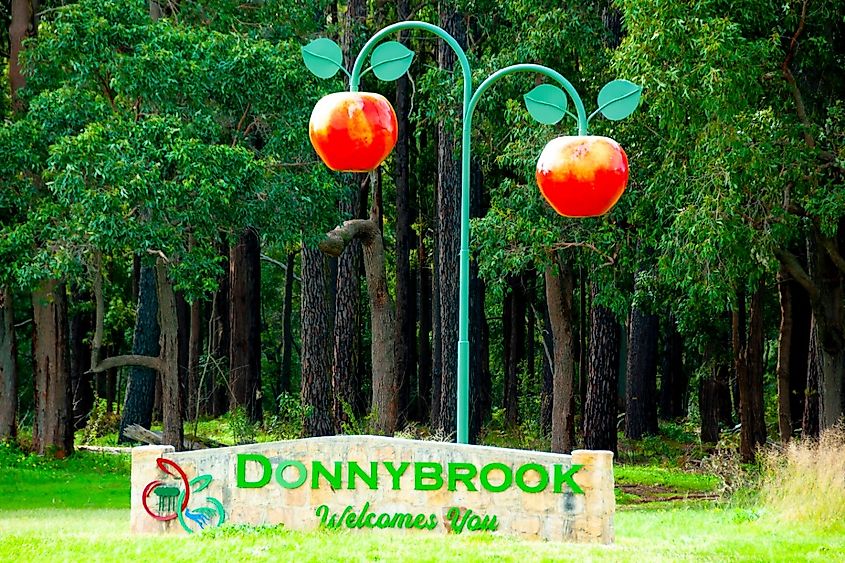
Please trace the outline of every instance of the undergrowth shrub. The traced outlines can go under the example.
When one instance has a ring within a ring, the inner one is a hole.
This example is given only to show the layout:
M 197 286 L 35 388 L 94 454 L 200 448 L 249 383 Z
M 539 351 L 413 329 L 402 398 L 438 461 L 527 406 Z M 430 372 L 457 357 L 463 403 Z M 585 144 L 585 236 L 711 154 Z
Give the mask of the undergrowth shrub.
M 804 523 L 821 528 L 827 528 L 845 525 L 845 426 L 840 425 L 823 432 L 819 440 L 793 441 L 781 450 L 771 450 L 762 456 L 763 470 L 764 475 L 760 490 L 761 503 L 769 517 L 780 520 Z

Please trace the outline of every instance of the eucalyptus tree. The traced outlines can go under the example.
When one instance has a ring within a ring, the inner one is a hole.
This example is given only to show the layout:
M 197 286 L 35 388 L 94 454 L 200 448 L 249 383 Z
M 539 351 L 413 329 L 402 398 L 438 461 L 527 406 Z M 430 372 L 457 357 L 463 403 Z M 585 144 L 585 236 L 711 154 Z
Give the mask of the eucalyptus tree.
M 219 273 L 218 241 L 238 236 L 247 226 L 255 227 L 280 244 L 296 245 L 303 231 L 331 221 L 335 183 L 320 167 L 312 166 L 301 123 L 310 83 L 299 65 L 298 42 L 288 39 L 277 43 L 216 31 L 190 19 L 150 21 L 145 2 L 84 2 L 58 10 L 29 52 L 33 101 L 43 100 L 44 114 L 33 113 L 33 126 L 54 137 L 43 144 L 51 153 L 44 172 L 51 197 L 31 208 L 51 238 L 37 250 L 65 271 L 88 269 L 98 299 L 97 328 L 94 339 L 94 372 L 120 365 L 141 365 L 160 371 L 163 383 L 165 440 L 181 446 L 181 411 L 176 353 L 176 323 L 174 289 L 181 289 L 193 300 L 214 289 Z M 132 356 L 99 359 L 103 314 L 101 257 L 133 251 L 155 267 L 159 306 L 160 350 L 158 357 Z M 79 128 L 57 135 L 52 125 L 58 118 L 77 122 Z M 14 234 L 20 238 L 25 230 L 19 227 Z
M 761 354 L 765 328 L 760 319 L 765 289 L 781 268 L 807 291 L 815 317 L 822 379 L 821 392 L 824 425 L 830 425 L 842 414 L 843 324 L 840 224 L 845 211 L 837 180 L 842 168 L 835 158 L 842 136 L 834 132 L 841 121 L 839 94 L 844 76 L 834 61 L 841 51 L 834 40 L 838 32 L 826 24 L 837 3 L 790 3 L 784 8 L 771 2 L 699 3 L 692 7 L 659 0 L 629 0 L 621 3 L 628 34 L 615 54 L 615 67 L 645 86 L 645 112 L 624 127 L 625 134 L 640 139 L 630 157 L 639 164 L 635 177 L 650 204 L 652 220 L 636 226 L 648 231 L 659 252 L 661 281 L 680 290 L 688 301 L 708 304 L 711 316 L 730 308 L 733 312 L 734 356 L 740 382 L 743 457 L 750 460 L 755 444 L 764 439 Z M 803 247 L 805 236 L 812 241 L 806 265 L 796 258 L 795 247 Z M 745 295 L 751 295 L 750 315 L 745 313 Z M 682 326 L 695 327 L 695 319 L 688 319 Z

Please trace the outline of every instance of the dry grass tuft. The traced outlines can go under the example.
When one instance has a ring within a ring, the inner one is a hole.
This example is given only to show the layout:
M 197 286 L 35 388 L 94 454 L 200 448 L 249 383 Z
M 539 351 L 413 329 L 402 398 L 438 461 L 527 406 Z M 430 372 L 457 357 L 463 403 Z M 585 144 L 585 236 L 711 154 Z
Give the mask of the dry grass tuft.
M 781 450 L 772 450 L 763 456 L 764 477 L 761 485 L 760 500 L 768 516 L 779 520 L 806 523 L 824 529 L 845 524 L 845 426 L 840 425 L 824 432 L 818 441 L 794 441 Z

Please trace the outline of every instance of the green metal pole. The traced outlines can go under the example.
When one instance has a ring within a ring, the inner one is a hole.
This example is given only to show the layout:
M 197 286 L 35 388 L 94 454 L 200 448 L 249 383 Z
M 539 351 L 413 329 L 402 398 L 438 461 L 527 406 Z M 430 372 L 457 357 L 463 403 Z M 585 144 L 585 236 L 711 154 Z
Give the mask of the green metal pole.
M 384 28 L 369 39 L 356 58 L 350 78 L 350 91 L 358 91 L 364 62 L 371 51 L 383 38 L 395 32 L 415 29 L 429 31 L 446 41 L 456 54 L 463 73 L 463 100 L 461 178 L 460 253 L 459 264 L 459 323 L 457 369 L 457 443 L 468 443 L 469 397 L 469 283 L 470 179 L 472 114 L 481 95 L 496 81 L 506 75 L 517 72 L 538 72 L 558 82 L 573 100 L 577 114 L 579 134 L 587 134 L 587 117 L 582 100 L 571 83 L 559 73 L 542 65 L 530 64 L 521 64 L 509 66 L 490 75 L 473 94 L 470 66 L 465 52 L 453 37 L 440 27 L 423 22 L 410 21 L 397 23 Z

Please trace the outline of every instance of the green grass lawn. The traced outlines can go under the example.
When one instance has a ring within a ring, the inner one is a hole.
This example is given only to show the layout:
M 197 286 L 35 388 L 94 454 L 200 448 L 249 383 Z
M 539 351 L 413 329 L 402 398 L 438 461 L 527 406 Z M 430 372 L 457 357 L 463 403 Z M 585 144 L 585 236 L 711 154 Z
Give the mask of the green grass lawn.
M 128 534 L 129 490 L 127 457 L 81 452 L 68 460 L 48 461 L 0 445 L 0 467 L 4 477 L 0 482 L 0 561 L 239 561 L 243 560 L 348 561 L 394 560 L 399 561 L 544 561 L 548 560 L 611 561 L 845 561 L 845 525 L 824 531 L 792 525 L 777 525 L 752 509 L 735 508 L 712 502 L 664 502 L 620 506 L 615 519 L 616 544 L 605 546 L 520 541 L 498 536 L 441 536 L 408 533 L 332 531 L 298 532 L 277 528 L 253 528 L 225 526 L 195 536 L 139 537 Z M 619 466 L 616 473 L 620 484 L 647 487 L 658 487 L 679 493 L 713 491 L 715 478 L 671 469 Z

